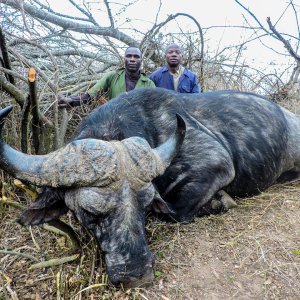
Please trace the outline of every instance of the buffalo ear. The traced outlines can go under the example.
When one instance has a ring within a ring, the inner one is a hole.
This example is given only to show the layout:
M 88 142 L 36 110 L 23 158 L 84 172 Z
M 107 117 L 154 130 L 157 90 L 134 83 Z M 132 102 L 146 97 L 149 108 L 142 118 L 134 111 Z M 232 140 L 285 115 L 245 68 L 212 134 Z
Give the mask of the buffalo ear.
M 152 204 L 152 209 L 155 213 L 164 214 L 171 214 L 173 213 L 172 209 L 168 206 L 167 202 L 163 200 L 158 192 L 156 191 Z
M 39 194 L 37 200 L 28 207 L 23 210 L 17 222 L 21 225 L 25 226 L 30 225 L 36 225 L 46 223 L 59 218 L 61 215 L 65 214 L 68 210 L 64 200 L 64 191 L 59 189 L 44 188 L 42 193 Z

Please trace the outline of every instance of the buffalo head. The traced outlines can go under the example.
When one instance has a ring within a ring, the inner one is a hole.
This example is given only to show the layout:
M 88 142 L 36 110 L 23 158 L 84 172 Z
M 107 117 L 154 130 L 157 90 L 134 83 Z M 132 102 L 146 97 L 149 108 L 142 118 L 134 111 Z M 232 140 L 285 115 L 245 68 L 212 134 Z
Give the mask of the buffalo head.
M 183 141 L 185 133 L 185 124 L 181 117 L 177 115 L 177 128 L 174 134 L 169 137 L 167 141 L 152 150 L 145 139 L 138 137 L 129 138 L 122 141 L 106 141 L 94 139 L 75 140 L 64 147 L 47 155 L 28 155 L 15 150 L 5 143 L 0 135 L 0 167 L 11 175 L 23 181 L 40 186 L 58 188 L 64 190 L 64 200 L 66 205 L 76 216 L 83 226 L 92 232 L 105 255 L 107 273 L 111 282 L 115 284 L 122 284 L 126 286 L 139 286 L 153 280 L 154 258 L 147 244 L 145 232 L 145 209 L 155 202 L 155 207 L 167 211 L 168 207 L 159 196 L 152 183 L 153 179 L 163 174 L 176 154 Z M 11 107 L 0 110 L 0 133 L 3 126 L 3 119 L 10 112 Z

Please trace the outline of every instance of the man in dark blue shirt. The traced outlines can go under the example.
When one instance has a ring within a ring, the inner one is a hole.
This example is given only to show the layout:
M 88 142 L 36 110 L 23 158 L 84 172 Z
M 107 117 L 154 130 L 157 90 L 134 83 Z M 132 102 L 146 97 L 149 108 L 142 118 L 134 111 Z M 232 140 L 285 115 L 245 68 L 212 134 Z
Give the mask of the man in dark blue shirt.
M 174 90 L 180 93 L 199 93 L 200 91 L 196 76 L 195 74 L 186 68 L 181 65 L 182 56 L 182 52 L 180 47 L 176 44 L 172 44 L 167 47 L 165 54 L 167 65 L 159 68 L 150 75 L 150 79 L 155 83 L 156 87 L 160 87 L 165 88 L 170 90 Z

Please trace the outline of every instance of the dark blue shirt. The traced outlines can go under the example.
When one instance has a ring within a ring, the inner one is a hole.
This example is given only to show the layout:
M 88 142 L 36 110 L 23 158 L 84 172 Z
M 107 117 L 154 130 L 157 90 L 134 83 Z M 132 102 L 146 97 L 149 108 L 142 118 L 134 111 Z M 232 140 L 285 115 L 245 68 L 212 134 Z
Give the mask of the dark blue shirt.
M 177 92 L 182 93 L 200 93 L 200 91 L 198 83 L 195 74 L 186 68 L 185 67 L 183 73 L 179 79 L 178 88 L 177 87 Z M 170 90 L 174 90 L 174 85 L 173 76 L 171 75 L 167 66 L 164 66 L 159 68 L 150 75 L 150 79 L 155 83 L 156 87 L 160 87 L 165 88 Z

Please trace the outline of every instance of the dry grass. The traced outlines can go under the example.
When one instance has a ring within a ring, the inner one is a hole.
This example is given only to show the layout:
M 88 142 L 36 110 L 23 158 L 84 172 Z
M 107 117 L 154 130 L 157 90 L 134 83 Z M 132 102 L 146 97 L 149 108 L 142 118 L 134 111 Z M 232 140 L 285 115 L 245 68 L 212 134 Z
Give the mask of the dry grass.
M 238 207 L 223 215 L 197 218 L 193 224 L 185 225 L 162 223 L 156 220 L 150 219 L 147 226 L 149 244 L 157 258 L 156 279 L 151 287 L 146 289 L 118 290 L 108 283 L 102 260 L 97 257 L 96 246 L 92 238 L 69 216 L 64 220 L 74 226 L 81 239 L 82 245 L 81 252 L 74 252 L 66 238 L 47 231 L 40 227 L 22 228 L 15 221 L 18 215 L 18 209 L 10 206 L 2 206 L 0 211 L 1 215 L 0 232 L 1 238 L 0 249 L 10 251 L 0 253 L 0 299 L 152 299 L 300 299 L 300 228 L 299 224 L 300 210 L 300 182 L 288 185 L 274 187 L 259 196 L 241 200 Z M 60 265 L 32 270 L 28 269 L 37 262 L 71 256 L 78 253 L 80 257 L 75 261 Z M 7 196 L 14 197 L 11 200 L 24 204 L 29 200 L 18 192 L 9 184 L 4 184 L 2 191 Z M 21 252 L 23 256 L 11 252 Z

